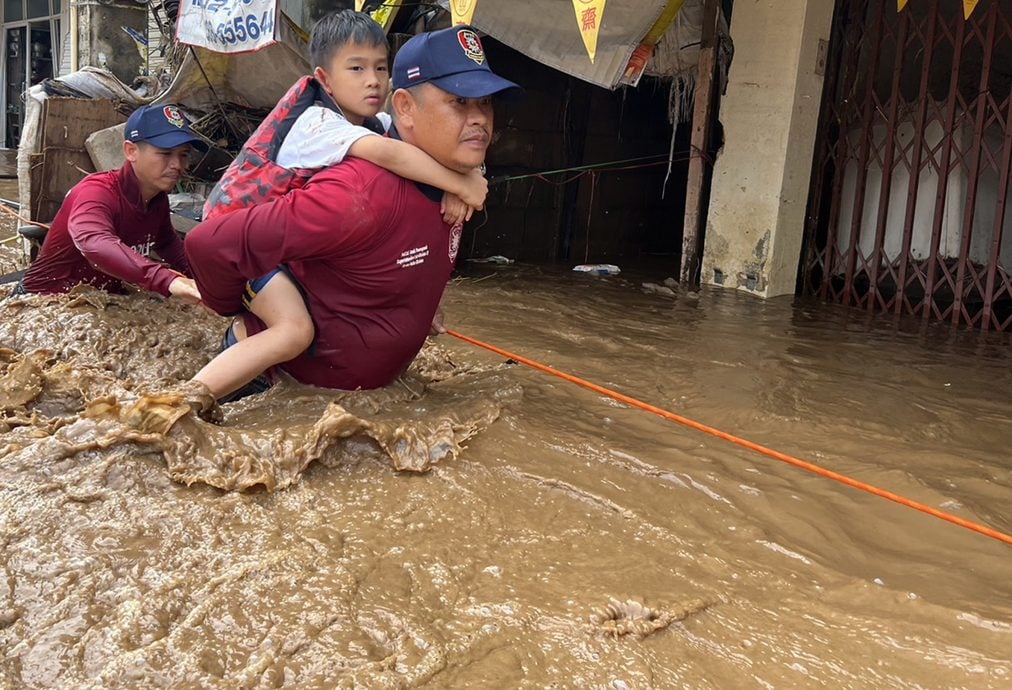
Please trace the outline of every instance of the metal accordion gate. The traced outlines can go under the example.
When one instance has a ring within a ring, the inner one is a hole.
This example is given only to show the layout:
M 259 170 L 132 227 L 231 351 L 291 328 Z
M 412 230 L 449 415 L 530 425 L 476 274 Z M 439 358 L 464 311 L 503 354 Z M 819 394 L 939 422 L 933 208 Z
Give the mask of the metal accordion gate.
M 872 311 L 904 314 L 986 330 L 1012 330 L 1012 215 L 1008 211 L 1012 157 L 1012 0 L 981 0 L 966 19 L 963 0 L 910 0 L 900 12 L 894 0 L 837 0 L 808 207 L 800 286 L 802 293 Z

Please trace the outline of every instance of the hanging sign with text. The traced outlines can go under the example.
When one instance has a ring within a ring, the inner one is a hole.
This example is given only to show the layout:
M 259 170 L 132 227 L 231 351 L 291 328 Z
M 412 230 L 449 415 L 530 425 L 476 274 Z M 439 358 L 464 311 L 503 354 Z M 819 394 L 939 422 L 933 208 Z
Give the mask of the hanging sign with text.
M 201 47 L 220 53 L 238 53 L 255 51 L 276 43 L 277 0 L 181 0 L 177 25 L 177 40 L 184 44 Z

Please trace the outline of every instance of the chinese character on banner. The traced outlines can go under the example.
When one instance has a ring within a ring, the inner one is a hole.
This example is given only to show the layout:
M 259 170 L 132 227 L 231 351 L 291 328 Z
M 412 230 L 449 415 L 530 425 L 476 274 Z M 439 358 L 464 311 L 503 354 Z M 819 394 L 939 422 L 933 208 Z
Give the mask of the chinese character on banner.
M 606 0 L 573 0 L 574 9 L 576 14 L 577 23 L 585 46 L 592 63 L 595 61 L 598 38 Z
M 177 24 L 177 39 L 180 43 L 202 47 L 218 53 L 238 53 L 255 51 L 276 43 L 277 0 L 181 0 Z
M 450 5 L 453 25 L 469 25 L 471 24 L 475 9 L 478 0 L 450 0 Z

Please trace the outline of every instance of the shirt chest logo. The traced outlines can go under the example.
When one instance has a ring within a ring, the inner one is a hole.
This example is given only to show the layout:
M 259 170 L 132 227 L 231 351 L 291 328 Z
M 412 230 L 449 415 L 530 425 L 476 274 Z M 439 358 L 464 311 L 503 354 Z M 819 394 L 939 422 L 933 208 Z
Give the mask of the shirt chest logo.
M 396 263 L 401 268 L 408 268 L 423 264 L 430 253 L 428 245 L 421 246 L 402 252 Z

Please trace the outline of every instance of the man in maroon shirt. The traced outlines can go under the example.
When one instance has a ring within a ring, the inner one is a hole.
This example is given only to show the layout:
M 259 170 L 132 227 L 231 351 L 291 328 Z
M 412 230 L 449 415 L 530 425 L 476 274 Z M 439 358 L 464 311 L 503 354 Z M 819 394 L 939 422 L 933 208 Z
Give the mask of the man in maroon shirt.
M 200 302 L 200 296 L 193 281 L 187 276 L 190 272 L 181 241 L 171 223 L 167 193 L 175 187 L 187 165 L 191 145 L 204 149 L 204 145 L 190 129 L 176 105 L 143 106 L 133 113 L 126 124 L 124 147 L 126 162 L 119 170 L 89 175 L 69 192 L 46 237 L 40 254 L 30 267 L 16 292 L 49 294 L 66 292 L 81 283 L 120 293 L 126 282 L 165 296 L 174 296 L 191 303 Z M 149 258 L 152 250 L 172 268 Z
M 438 319 L 437 311 L 459 249 L 460 227 L 453 230 L 443 223 L 440 211 L 441 192 L 401 178 L 365 160 L 351 159 L 315 174 L 306 186 L 270 203 L 239 210 L 202 223 L 188 235 L 184 246 L 205 304 L 223 315 L 240 314 L 245 283 L 281 266 L 302 289 L 317 333 L 311 349 L 280 367 L 302 383 L 338 389 L 376 388 L 392 382 L 412 362 Z M 456 27 L 411 38 L 398 53 L 393 66 L 394 135 L 416 146 L 447 167 L 463 173 L 482 165 L 493 128 L 492 95 L 518 87 L 490 72 L 478 35 L 470 27 Z M 233 328 L 237 338 L 254 337 L 264 325 L 246 311 Z M 194 378 L 205 384 L 220 379 L 215 360 Z

